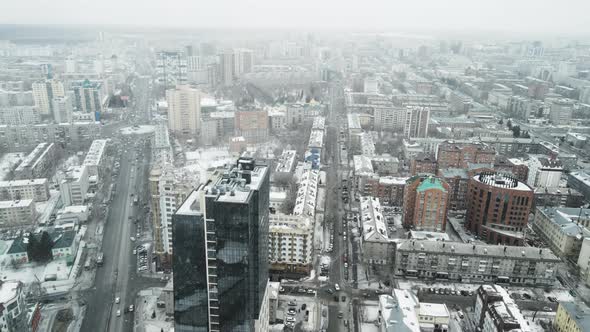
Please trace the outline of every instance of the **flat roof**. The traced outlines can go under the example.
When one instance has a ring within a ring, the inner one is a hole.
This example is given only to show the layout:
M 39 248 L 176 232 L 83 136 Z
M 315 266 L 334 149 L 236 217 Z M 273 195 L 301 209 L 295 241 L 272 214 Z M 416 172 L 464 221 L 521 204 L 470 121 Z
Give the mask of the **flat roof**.
M 575 320 L 576 324 L 581 331 L 590 331 L 590 308 L 581 301 L 575 302 L 560 302 L 559 305 L 562 306 L 565 311 L 569 313 L 569 318 Z
M 296 150 L 284 150 L 278 159 L 276 169 L 275 167 L 275 172 L 292 172 L 295 163 L 296 155 Z
M 33 204 L 33 200 L 29 199 L 23 199 L 19 200 L 16 200 L 0 201 L 0 209 L 15 208 L 23 207 L 27 207 Z
M 94 140 L 91 145 L 82 165 L 87 166 L 95 166 L 99 164 L 104 152 L 108 140 L 104 139 Z
M 0 285 L 0 303 L 5 304 L 13 301 L 17 296 L 18 295 L 21 284 L 19 281 L 3 281 Z
M 353 159 L 355 170 L 355 175 L 358 175 L 374 173 L 374 171 L 371 160 L 368 156 L 362 155 L 355 155 L 354 154 Z
M 472 177 L 473 180 L 477 182 L 483 183 L 489 186 L 507 189 L 522 191 L 531 191 L 532 193 L 532 188 L 525 183 L 520 181 L 513 177 L 500 173 L 482 173 Z
M 361 219 L 363 227 L 363 237 L 364 241 L 389 241 L 384 218 L 382 214 L 379 198 L 363 196 L 360 200 L 361 210 Z
M 315 216 L 315 210 L 319 177 L 319 170 L 310 168 L 303 172 L 299 180 L 299 187 L 298 187 L 295 205 L 293 211 L 293 215 Z
M 545 260 L 557 262 L 561 260 L 553 254 L 550 249 L 545 248 L 509 246 L 493 245 L 487 245 L 471 244 L 459 242 L 443 242 L 423 240 L 407 240 L 398 244 L 398 251 L 409 251 L 442 254 L 450 254 L 470 256 L 484 256 L 504 258 L 512 258 Z
M 447 307 L 443 302 L 442 304 L 436 303 L 430 303 L 420 302 L 419 314 L 424 316 L 445 317 L 450 317 L 449 311 Z
M 348 128 L 351 129 L 356 129 L 360 130 L 361 128 L 359 116 L 358 114 L 352 113 L 353 114 L 348 114 L 347 118 L 348 120 Z
M 33 185 L 43 185 L 47 183 L 47 178 L 37 178 L 33 179 L 16 180 L 8 181 L 0 181 L 0 187 L 19 187 Z

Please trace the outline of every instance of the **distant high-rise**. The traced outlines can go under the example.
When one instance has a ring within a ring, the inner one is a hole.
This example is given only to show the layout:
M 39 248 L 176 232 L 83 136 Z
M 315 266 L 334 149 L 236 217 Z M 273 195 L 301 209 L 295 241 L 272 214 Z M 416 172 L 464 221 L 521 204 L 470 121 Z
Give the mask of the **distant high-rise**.
M 39 110 L 39 113 L 43 115 L 52 115 L 53 109 L 52 100 L 56 97 L 64 97 L 65 95 L 64 87 L 61 81 L 54 79 L 49 79 L 44 81 L 36 82 L 32 83 L 33 97 L 34 101 Z
M 215 170 L 211 178 L 190 194 L 173 216 L 173 258 L 174 312 L 175 332 L 193 331 L 266 331 L 268 322 L 268 295 L 267 291 L 268 275 L 269 187 L 269 171 L 267 166 L 257 165 L 252 158 L 240 158 L 234 167 Z
M 168 126 L 173 133 L 181 135 L 196 135 L 200 129 L 200 91 L 186 85 L 176 86 L 176 89 L 170 89 L 166 91 L 166 97 L 168 105 Z
M 161 85 L 168 87 L 173 87 L 177 85 L 187 84 L 187 60 L 182 52 L 173 52 L 161 51 L 156 54 L 156 68 L 158 83 Z
M 248 49 L 236 49 L 234 52 L 234 64 L 235 66 L 234 71 L 235 77 L 239 77 L 244 74 L 249 73 L 253 71 L 253 59 L 254 61 L 253 51 Z
M 573 101 L 569 99 L 556 99 L 551 101 L 550 105 L 550 119 L 553 124 L 560 125 L 564 125 L 569 124 L 572 117 L 573 107 Z
M 69 97 L 65 96 L 66 97 L 57 97 L 53 98 L 52 102 L 53 106 L 53 118 L 56 123 L 72 123 L 72 103 Z
M 232 85 L 235 77 L 235 57 L 233 51 L 226 51 L 218 55 L 219 67 L 219 79 L 221 84 L 227 86 Z
M 83 81 L 76 81 L 71 84 L 74 98 L 74 104 L 78 112 L 97 114 L 102 111 L 103 87 L 103 81 L 93 81 L 85 80 Z
M 420 230 L 445 232 L 446 227 L 446 218 L 450 187 L 447 183 L 439 178 L 428 175 L 418 175 L 407 180 L 404 192 L 403 221 L 405 225 Z
M 404 136 L 408 138 L 426 138 L 428 134 L 428 129 L 430 117 L 430 108 L 426 107 L 419 107 L 416 106 L 412 107 L 407 107 L 404 118 Z

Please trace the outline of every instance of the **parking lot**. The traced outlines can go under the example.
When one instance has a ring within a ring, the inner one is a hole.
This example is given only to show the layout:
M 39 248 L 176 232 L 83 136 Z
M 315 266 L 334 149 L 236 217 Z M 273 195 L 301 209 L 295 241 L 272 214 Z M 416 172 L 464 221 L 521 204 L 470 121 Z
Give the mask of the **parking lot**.
M 150 260 L 148 252 L 149 246 L 145 244 L 136 246 L 132 253 L 137 256 L 137 269 L 139 273 L 148 271 L 150 267 Z
M 278 303 L 277 316 L 278 322 L 283 321 L 287 331 L 301 330 L 308 331 L 317 331 L 318 327 L 320 311 L 316 303 L 315 298 L 296 296 L 281 296 Z

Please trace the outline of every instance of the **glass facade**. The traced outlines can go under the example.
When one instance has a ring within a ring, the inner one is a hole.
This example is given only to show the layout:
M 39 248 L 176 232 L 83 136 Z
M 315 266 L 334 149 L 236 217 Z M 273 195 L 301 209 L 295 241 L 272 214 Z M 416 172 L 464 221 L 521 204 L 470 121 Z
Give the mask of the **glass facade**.
M 173 254 L 174 309 L 175 331 L 182 332 L 208 332 L 208 308 L 206 262 L 205 243 L 204 239 L 205 235 L 203 219 L 203 215 L 184 215 L 178 214 L 173 216 L 174 256 Z
M 268 228 L 269 184 L 268 170 L 266 168 L 260 175 L 258 190 L 248 188 L 244 199 L 228 198 L 229 195 L 205 188 L 200 189 L 205 198 L 205 212 L 201 211 L 198 216 L 180 214 L 180 208 L 173 218 L 173 255 L 175 310 L 175 331 L 208 331 L 210 325 L 210 331 L 254 332 L 254 321 L 258 319 L 268 280 Z

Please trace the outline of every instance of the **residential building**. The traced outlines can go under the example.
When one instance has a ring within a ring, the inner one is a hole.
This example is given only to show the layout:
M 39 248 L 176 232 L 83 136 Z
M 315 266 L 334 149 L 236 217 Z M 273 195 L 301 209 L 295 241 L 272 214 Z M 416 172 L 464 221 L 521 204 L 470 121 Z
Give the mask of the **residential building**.
M 178 85 L 183 85 L 187 83 L 187 64 L 185 56 L 182 52 L 168 51 L 161 51 L 156 53 L 156 68 L 157 80 L 159 84 L 168 88 L 174 87 Z
M 83 166 L 73 166 L 68 168 L 65 172 L 58 174 L 60 190 L 62 201 L 65 206 L 74 205 L 83 205 L 84 201 L 85 201 L 89 186 L 89 176 L 87 167 Z
M 163 121 L 156 123 L 154 134 L 151 139 L 151 163 L 158 166 L 173 162 L 174 160 L 174 156 L 169 134 L 167 123 Z
M 73 101 L 77 112 L 95 114 L 95 121 L 100 119 L 99 115 L 102 111 L 103 98 L 105 97 L 103 90 L 104 89 L 103 82 L 99 80 L 91 81 L 87 79 L 83 81 L 76 81 L 71 83 L 71 89 L 73 92 Z
M 590 286 L 590 236 L 587 236 L 588 230 L 588 226 L 586 226 L 583 233 L 584 237 L 581 245 L 579 255 L 577 260 L 577 264 L 580 272 L 581 279 L 586 285 Z
M 226 331 L 238 329 L 242 331 L 267 331 L 267 328 L 258 325 L 268 323 L 268 295 L 267 288 L 268 278 L 269 218 L 268 214 L 269 186 L 269 167 L 256 164 L 254 159 L 241 157 L 231 169 L 217 169 L 209 179 L 190 194 L 173 216 L 173 254 L 174 319 L 175 331 Z
M 70 123 L 73 121 L 72 108 L 72 102 L 69 96 L 65 96 L 63 97 L 55 97 L 51 100 L 53 111 L 53 120 L 57 123 Z
M 404 118 L 404 137 L 409 138 L 426 138 L 428 134 L 430 118 L 430 108 L 426 107 L 418 107 L 415 106 L 411 107 L 407 107 L 405 111 Z
M 22 161 L 14 171 L 15 178 L 20 179 L 25 179 L 49 177 L 53 175 L 56 164 L 58 149 L 56 144 L 52 143 L 39 143 Z
M 451 331 L 449 326 L 450 320 L 450 312 L 445 304 L 441 304 L 420 302 L 414 293 L 409 290 L 394 289 L 391 295 L 379 295 L 379 316 L 380 332 L 396 332 L 400 331 L 407 332 L 422 332 L 427 331 L 446 332 Z
M 297 194 L 295 200 L 295 204 L 292 215 L 315 218 L 315 213 L 319 179 L 319 171 L 308 166 L 303 168 L 303 173 L 297 180 L 298 185 Z
M 493 137 L 481 137 L 479 141 L 492 147 L 493 147 L 498 155 L 503 155 L 510 158 L 515 157 L 520 157 L 527 153 L 536 153 L 538 146 L 537 142 L 530 138 L 515 138 Z
M 362 192 L 362 194 L 375 197 L 377 198 L 385 205 L 400 207 L 403 205 L 404 191 L 406 183 L 409 178 L 405 177 L 382 176 L 375 179 L 377 181 L 369 181 L 365 187 L 366 190 Z
M 510 175 L 491 172 L 483 172 L 469 179 L 467 198 L 466 228 L 476 235 L 489 243 L 517 245 L 523 245 L 524 237 L 523 232 L 527 225 L 534 198 L 534 192 L 529 186 Z
M 34 106 L 0 106 L 0 125 L 8 125 L 12 126 L 17 125 L 29 125 L 38 124 L 40 121 L 40 116 L 38 108 Z
M 447 141 L 438 145 L 437 160 L 439 169 L 450 168 L 466 168 L 469 163 L 494 163 L 496 156 L 496 152 L 494 148 L 480 143 L 457 143 L 453 141 Z
M 550 102 L 550 118 L 551 122 L 555 125 L 568 125 L 572 117 L 573 109 L 573 100 L 567 99 L 552 99 Z
M 221 84 L 225 86 L 232 85 L 236 76 L 235 71 L 235 57 L 234 52 L 230 50 L 226 50 L 226 51 L 218 55 L 219 75 L 219 79 Z
M 31 225 L 35 221 L 36 215 L 35 204 L 33 200 L 29 199 L 23 199 L 19 200 L 14 200 L 0 201 L 0 229 L 12 228 L 27 225 Z
M 382 214 L 382 209 L 378 198 L 363 196 L 360 200 L 360 223 L 362 223 L 361 251 L 361 255 L 363 262 L 374 269 L 380 269 L 387 273 L 391 267 L 393 262 L 395 249 L 395 243 L 388 238 L 386 222 Z
M 57 143 L 65 149 L 82 150 L 88 147 L 92 141 L 100 135 L 101 125 L 99 122 L 75 122 L 73 123 L 49 124 L 28 125 L 12 126 L 0 125 L 0 147 L 6 151 L 15 152 L 34 149 L 40 142 L 53 143 Z
M 235 111 L 216 111 L 202 116 L 201 125 L 201 137 L 203 144 L 215 144 L 219 142 L 226 141 L 230 136 L 234 135 L 235 129 Z
M 568 186 L 577 190 L 581 193 L 586 197 L 590 197 L 590 174 L 584 171 L 576 171 L 574 172 L 570 172 L 568 176 L 568 180 L 567 182 Z
M 395 275 L 399 276 L 446 280 L 468 283 L 473 282 L 485 282 L 536 285 L 552 285 L 555 281 L 556 270 L 561 262 L 550 250 L 532 247 L 526 247 L 470 244 L 459 242 L 447 242 L 424 240 L 407 240 L 397 245 L 396 254 Z
M 108 166 L 107 161 L 106 150 L 109 140 L 105 139 L 101 139 L 93 141 L 88 151 L 82 164 L 82 166 L 86 166 L 89 178 L 94 177 L 94 178 L 91 182 L 95 183 L 101 179 Z
M 14 332 L 27 331 L 27 314 L 25 292 L 23 282 L 12 280 L 4 280 L 0 282 L 0 325 L 2 328 L 2 332 Z
M 323 116 L 325 112 L 325 105 L 316 102 L 312 100 L 310 103 L 302 104 L 304 103 L 299 103 L 287 104 L 285 116 L 286 116 L 286 126 L 300 125 L 304 121 L 315 118 L 319 116 Z
M 477 330 L 484 332 L 492 332 L 515 331 L 529 332 L 532 331 L 519 308 L 507 291 L 502 287 L 498 285 L 482 285 L 477 289 L 476 296 L 476 301 L 474 309 L 474 317 Z
M 590 236 L 590 231 L 586 228 L 590 226 L 590 209 L 559 208 L 545 207 L 537 207 L 533 224 L 532 225 L 537 235 L 539 235 L 554 253 L 559 257 L 576 260 L 580 254 L 583 239 Z
M 449 203 L 448 208 L 451 210 L 466 210 L 467 206 L 467 197 L 469 176 L 468 171 L 462 168 L 449 168 L 445 169 L 439 169 L 438 176 L 446 182 L 449 186 Z
M 187 135 L 194 136 L 198 134 L 200 130 L 201 107 L 200 102 L 201 94 L 199 90 L 190 87 L 186 85 L 180 85 L 175 88 L 166 90 L 166 98 L 168 105 L 168 126 L 171 132 L 177 135 Z
M 373 155 L 371 158 L 371 162 L 376 173 L 381 176 L 388 176 L 393 175 L 398 173 L 399 169 L 399 158 L 395 157 L 388 154 L 382 154 L 380 155 Z
M 555 318 L 552 325 L 557 332 L 577 332 L 590 331 L 590 308 L 581 301 L 575 302 L 560 302 L 558 306 Z
M 269 130 L 268 111 L 264 110 L 250 109 L 252 110 L 239 110 L 235 112 L 235 135 L 240 136 L 245 138 L 248 144 L 262 143 L 268 141 Z
M 532 187 L 557 187 L 560 185 L 561 177 L 563 173 L 563 167 L 560 161 L 556 159 L 551 159 L 544 156 L 536 156 L 532 155 L 528 162 L 528 166 L 529 170 L 528 175 L 527 184 Z
M 297 154 L 297 150 L 284 150 L 281 155 L 277 159 L 275 168 L 273 174 L 274 179 L 280 178 L 291 177 L 296 163 Z
M 437 174 L 438 164 L 434 155 L 426 153 L 418 153 L 411 159 L 410 166 L 410 171 L 411 175 L 426 174 L 426 173 L 431 174 Z
M 154 234 L 154 247 L 156 255 L 161 255 L 166 252 L 164 248 L 163 241 L 161 217 L 160 195 L 159 186 L 162 171 L 159 164 L 155 164 L 151 170 L 148 178 L 149 184 L 149 189 L 150 201 L 149 201 L 151 221 Z
M 580 208 L 584 203 L 584 196 L 578 191 L 576 189 L 563 187 L 540 187 L 534 189 L 535 202 L 535 206 L 542 207 L 548 206 L 549 207 L 557 207 Z
M 50 196 L 49 187 L 47 178 L 36 178 L 34 179 L 6 181 L 0 181 L 0 201 L 29 199 L 35 202 L 43 202 L 48 200 Z
M 448 184 L 442 180 L 434 176 L 418 175 L 410 178 L 406 183 L 404 194 L 403 217 L 403 224 L 407 227 L 414 228 L 418 230 L 435 231 L 445 232 L 446 226 L 446 218 L 450 188 Z
M 53 109 L 52 100 L 57 97 L 65 97 L 65 92 L 63 84 L 61 81 L 54 79 L 48 79 L 50 80 L 41 81 L 32 83 L 32 87 L 34 103 L 41 115 L 53 115 Z
M 269 253 L 270 273 L 285 277 L 294 274 L 302 274 L 306 275 L 310 272 L 313 262 L 313 250 L 314 220 L 310 217 L 299 216 L 278 213 L 274 214 L 269 214 Z
M 254 66 L 254 51 L 247 49 L 234 49 L 234 73 L 236 77 L 240 77 L 244 74 L 253 72 Z

